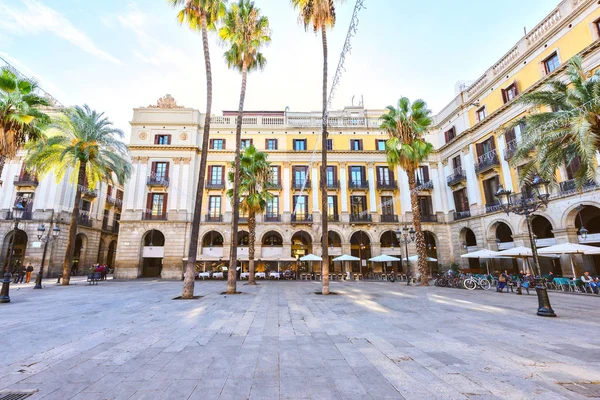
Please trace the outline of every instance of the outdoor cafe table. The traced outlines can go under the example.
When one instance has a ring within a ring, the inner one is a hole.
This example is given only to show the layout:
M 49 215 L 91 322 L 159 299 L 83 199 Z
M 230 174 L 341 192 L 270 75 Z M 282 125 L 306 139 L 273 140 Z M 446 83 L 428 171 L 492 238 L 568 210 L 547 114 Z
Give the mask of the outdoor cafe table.
M 212 279 L 223 279 L 223 272 L 214 272 L 212 277 L 214 278 Z
M 281 276 L 279 272 L 270 272 L 269 277 L 272 278 L 280 279 Z
M 248 279 L 250 274 L 247 272 L 244 272 L 240 273 L 240 279 Z
M 203 279 L 204 281 L 206 278 L 210 278 L 210 273 L 208 272 L 203 272 L 198 274 L 198 277 Z
M 255 278 L 259 278 L 266 279 L 266 274 L 263 272 L 256 272 L 255 274 Z

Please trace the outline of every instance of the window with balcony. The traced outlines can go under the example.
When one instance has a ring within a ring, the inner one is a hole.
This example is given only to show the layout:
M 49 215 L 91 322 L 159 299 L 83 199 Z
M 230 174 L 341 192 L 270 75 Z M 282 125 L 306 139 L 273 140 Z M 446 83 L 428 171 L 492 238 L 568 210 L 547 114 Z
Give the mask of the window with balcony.
M 495 195 L 499 189 L 500 181 L 497 175 L 489 179 L 487 179 L 482 182 L 483 186 L 484 194 L 486 205 L 486 212 L 492 212 L 496 211 L 500 209 L 498 200 Z
M 572 181 L 575 177 L 576 173 L 580 166 L 581 162 L 579 155 L 571 160 L 571 162 L 566 165 L 567 179 Z
M 266 143 L 265 148 L 268 150 L 278 150 L 278 140 L 276 139 L 266 139 Z
M 333 140 L 331 139 L 327 139 L 326 145 L 326 149 L 329 151 L 333 151 Z
M 501 90 L 503 101 L 505 103 L 507 103 L 513 100 L 518 95 L 518 91 L 517 82 L 515 81 L 510 85 L 506 88 Z
M 487 107 L 483 106 L 476 111 L 476 117 L 478 122 L 483 121 L 486 117 L 487 115 L 486 108 Z
M 462 164 L 460 155 L 453 158 L 452 159 L 452 166 L 454 170 L 461 169 L 462 169 Z
M 477 162 L 475 166 L 475 169 L 477 173 L 483 172 L 491 168 L 491 167 L 499 165 L 499 160 L 496 151 L 494 136 L 488 137 L 488 139 L 481 143 L 476 143 Z
M 381 139 L 377 139 L 376 142 L 376 150 L 379 151 L 385 151 L 386 149 L 386 140 Z
M 466 173 L 463 169 L 460 155 L 459 155 L 452 158 L 451 161 L 452 171 L 451 175 L 447 177 L 447 184 L 451 186 L 459 183 L 466 178 Z
M 226 141 L 225 139 L 210 139 L 210 149 L 215 150 L 221 150 L 225 149 Z
M 33 207 L 34 196 L 34 192 L 17 192 L 14 204 L 14 206 L 20 206 L 24 208 L 25 212 L 22 219 L 31 219 Z M 91 202 L 90 205 L 91 207 Z
M 207 188 L 223 188 L 225 184 L 224 179 L 224 174 L 225 170 L 224 166 L 213 165 L 208 167 L 208 173 L 209 179 L 207 183 Z
M 456 211 L 455 219 L 464 218 L 470 216 L 470 209 L 467 194 L 466 188 L 464 188 L 453 192 L 453 197 L 455 205 L 455 213 Z
M 416 169 L 415 173 L 416 183 L 417 186 L 421 186 L 426 184 L 431 181 L 430 180 L 429 171 L 429 167 L 427 166 L 420 166 Z
M 151 167 L 151 174 L 149 183 L 156 184 L 163 184 L 168 181 L 169 175 L 169 162 L 164 162 L 152 162 Z
M 253 139 L 242 139 L 241 142 L 241 149 L 243 150 L 249 147 L 253 144 Z
M 307 149 L 307 139 L 294 139 L 293 142 L 293 147 L 295 151 L 306 151 Z
M 293 213 L 298 221 L 304 220 L 308 220 L 308 196 L 305 195 L 301 196 L 293 196 Z
M 154 140 L 154 144 L 157 145 L 170 145 L 171 143 L 171 135 L 163 134 L 159 135 L 155 135 Z
M 209 196 L 209 211 L 208 216 L 210 221 L 220 221 L 221 217 L 221 196 Z
M 419 196 L 418 199 L 419 203 L 421 220 L 424 222 L 434 222 L 435 216 L 432 203 L 432 196 Z
M 350 218 L 351 222 L 366 221 L 370 220 L 370 215 L 367 209 L 367 200 L 366 196 L 350 196 L 351 206 L 351 213 Z
M 266 221 L 277 221 L 279 218 L 279 197 L 277 196 L 272 196 L 271 198 L 267 199 L 266 210 Z
M 149 193 L 147 199 L 147 206 L 146 215 L 147 219 L 159 219 L 162 217 L 166 216 L 167 206 L 167 200 L 168 194 L 164 193 Z
M 334 222 L 339 220 L 338 213 L 338 211 L 337 196 L 333 195 L 329 195 L 328 197 L 327 195 L 327 212 L 328 220 L 330 221 L 334 221 Z
M 367 187 L 367 183 L 365 170 L 365 166 L 350 166 L 349 169 L 350 182 L 349 183 L 350 188 L 363 188 Z
M 355 151 L 361 151 L 363 150 L 363 146 L 362 139 L 351 139 L 350 142 L 350 150 Z
M 293 181 L 292 182 L 293 188 L 298 189 L 302 188 L 305 182 L 307 187 L 309 186 L 308 177 L 308 166 L 292 166 Z
M 543 61 L 545 72 L 546 74 L 550 74 L 560 66 L 560 63 L 559 58 L 557 53 L 555 52 L 549 57 Z
M 381 222 L 397 222 L 397 218 L 394 212 L 394 202 L 392 196 L 381 196 L 381 207 L 382 213 Z
M 103 213 L 102 230 L 106 231 L 107 230 L 109 229 L 109 218 L 110 210 L 106 209 L 105 209 Z
M 446 143 L 448 143 L 453 140 L 456 136 L 456 130 L 454 126 L 453 127 L 449 129 L 450 130 L 444 132 L 445 142 Z
M 275 188 L 277 188 L 281 186 L 281 166 L 271 165 L 270 168 L 270 184 Z
M 337 175 L 337 167 L 335 166 L 327 166 L 326 171 L 326 186 L 329 188 L 337 188 L 338 185 L 337 180 L 338 182 Z

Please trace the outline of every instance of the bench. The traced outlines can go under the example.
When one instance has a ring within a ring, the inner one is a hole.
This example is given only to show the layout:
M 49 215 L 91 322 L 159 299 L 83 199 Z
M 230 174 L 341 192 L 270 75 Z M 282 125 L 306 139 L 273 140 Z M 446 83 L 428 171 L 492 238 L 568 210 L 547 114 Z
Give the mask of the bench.
M 89 284 L 90 285 L 96 285 L 99 283 L 97 282 L 101 280 L 101 272 L 95 272 L 88 274 L 87 281 Z

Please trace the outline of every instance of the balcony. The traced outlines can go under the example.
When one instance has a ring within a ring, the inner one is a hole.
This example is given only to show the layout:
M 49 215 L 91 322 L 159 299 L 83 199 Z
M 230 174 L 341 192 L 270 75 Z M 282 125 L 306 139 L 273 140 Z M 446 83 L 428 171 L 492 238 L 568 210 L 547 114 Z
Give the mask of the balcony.
M 326 188 L 329 190 L 338 190 L 340 187 L 340 181 L 332 181 L 328 180 L 326 183 Z
M 92 219 L 90 218 L 89 214 L 85 213 L 81 213 L 80 215 L 79 213 L 78 224 L 80 226 L 92 227 L 93 225 Z
M 280 181 L 270 181 L 272 182 L 268 182 L 265 188 L 268 190 L 280 190 L 282 189 L 282 185 Z
M 207 180 L 206 182 L 205 189 L 209 190 L 210 189 L 214 189 L 221 190 L 225 188 L 225 182 L 222 180 Z
M 115 207 L 120 209 L 122 206 L 122 201 L 121 199 L 110 196 L 107 196 L 106 198 L 106 202 L 108 206 L 115 206 Z
M 351 223 L 362 224 L 367 224 L 372 223 L 372 216 L 369 214 L 365 213 L 354 214 L 350 214 L 350 221 Z
M 433 189 L 434 187 L 433 181 L 419 182 L 421 181 L 417 180 L 415 190 L 418 191 L 428 191 Z
M 382 181 L 377 181 L 377 189 L 382 190 L 394 190 L 398 189 L 397 181 L 393 180 L 394 181 L 389 180 L 386 180 Z
M 296 190 L 300 190 L 304 187 L 306 189 L 310 189 L 311 186 L 310 179 L 305 179 L 307 180 L 296 181 L 292 181 L 292 189 Z
M 470 210 L 466 210 L 468 211 L 455 211 L 454 214 L 454 220 L 459 220 L 471 217 L 471 213 Z
M 359 180 L 357 181 L 349 180 L 348 185 L 349 189 L 354 190 L 368 190 L 369 186 L 369 181 L 365 181 Z
M 454 186 L 462 182 L 466 181 L 466 172 L 464 169 L 460 168 L 456 168 L 451 175 L 447 177 L 447 182 L 448 186 Z
M 574 178 L 569 180 L 565 181 L 559 183 L 559 197 L 573 194 L 578 193 L 577 185 Z M 589 181 L 583 185 L 582 191 L 585 192 L 598 188 L 598 184 L 594 181 Z
M 241 224 L 247 224 L 248 222 L 248 216 L 241 216 L 241 214 L 238 218 L 238 223 Z
M 477 162 L 475 165 L 475 172 L 479 174 L 487 171 L 492 168 L 501 165 L 496 151 L 493 150 L 488 152 L 483 155 L 478 157 Z
M 270 213 L 266 213 L 264 216 L 264 221 L 267 222 L 281 222 L 281 216 L 278 214 Z
M 20 220 L 31 220 L 32 218 L 32 212 L 30 211 L 25 211 L 23 214 L 23 215 Z M 13 220 L 13 212 L 12 210 L 7 212 L 5 216 L 5 220 Z
M 21 187 L 36 187 L 40 184 L 37 178 L 34 174 L 22 174 L 20 175 L 15 176 L 14 181 L 14 186 Z
M 211 214 L 207 214 L 205 217 L 205 222 L 222 222 L 222 215 L 220 214 L 213 213 Z
M 380 220 L 384 223 L 398 223 L 398 215 L 390 214 L 382 214 Z
M 87 187 L 81 187 L 81 193 L 82 197 L 91 200 L 93 200 L 98 197 L 98 191 L 94 189 L 91 189 Z
M 328 214 L 327 216 L 328 222 L 339 222 L 339 215 L 337 214 Z
M 429 215 L 422 215 L 420 216 L 421 220 L 421 222 L 425 222 L 432 223 L 438 222 L 438 220 L 437 215 L 431 215 L 427 214 Z
M 485 205 L 486 213 L 492 213 L 500 211 L 502 211 L 502 207 L 501 206 L 498 202 L 493 202 L 495 203 L 487 204 Z
M 313 218 L 311 214 L 292 214 L 291 217 L 291 222 L 294 223 L 311 223 L 313 222 Z
M 509 161 L 516 153 L 518 148 L 518 143 L 516 139 L 510 141 L 505 145 L 507 146 L 505 150 L 504 151 L 504 159 L 505 161 Z
M 142 220 L 164 221 L 168 220 L 167 219 L 167 213 L 155 214 L 151 212 L 143 212 L 142 216 Z
M 164 176 L 158 176 L 152 175 L 147 177 L 147 186 L 156 187 L 168 187 L 169 185 L 169 178 Z

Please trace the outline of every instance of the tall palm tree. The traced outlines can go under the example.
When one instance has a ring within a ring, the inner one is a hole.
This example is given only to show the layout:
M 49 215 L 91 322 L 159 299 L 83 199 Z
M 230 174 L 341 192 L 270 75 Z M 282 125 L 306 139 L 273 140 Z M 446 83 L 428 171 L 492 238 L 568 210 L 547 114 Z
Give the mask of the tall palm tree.
M 264 212 L 268 201 L 274 197 L 268 191 L 271 180 L 271 173 L 270 164 L 267 160 L 268 154 L 260 152 L 251 144 L 241 155 L 240 162 L 240 177 L 239 185 L 242 196 L 240 200 L 240 210 L 248 214 L 249 242 L 249 274 L 248 285 L 256 285 L 254 274 L 255 270 L 254 262 L 256 231 L 256 214 Z M 235 179 L 234 172 L 235 166 L 232 162 L 228 176 L 229 182 L 233 184 Z M 229 188 L 227 195 L 233 200 L 234 190 Z
M 234 176 L 230 263 L 228 273 L 227 294 L 234 294 L 236 290 L 237 240 L 239 220 L 240 200 L 239 192 L 240 180 L 241 133 L 248 72 L 258 69 L 263 69 L 267 61 L 259 50 L 271 41 L 268 17 L 260 16 L 260 9 L 256 8 L 253 1 L 247 0 L 239 0 L 238 3 L 232 4 L 223 21 L 223 26 L 219 31 L 220 38 L 230 46 L 224 54 L 228 67 L 240 71 L 242 76 L 241 90 L 236 125 L 236 146 L 234 162 Z
M 408 176 L 409 187 L 411 195 L 411 205 L 414 227 L 416 231 L 416 245 L 418 257 L 418 268 L 421 275 L 421 285 L 428 285 L 427 251 L 421 224 L 420 208 L 415 173 L 420 163 L 433 151 L 433 145 L 425 141 L 424 134 L 432 124 L 431 112 L 423 100 L 416 100 L 412 104 L 408 98 L 402 97 L 398 102 L 398 107 L 387 106 L 387 113 L 381 116 L 381 129 L 388 133 L 390 138 L 386 143 L 386 155 L 387 161 L 391 168 L 398 165 L 405 170 Z
M 550 80 L 543 89 L 522 95 L 516 102 L 531 107 L 537 111 L 525 117 L 525 128 L 516 153 L 511 161 L 514 166 L 526 161 L 522 173 L 527 176 L 535 169 L 541 176 L 552 181 L 556 180 L 556 172 L 560 166 L 569 164 L 577 158 L 580 162 L 574 176 L 578 188 L 580 189 L 595 177 L 596 153 L 600 148 L 600 69 L 593 72 L 584 70 L 581 57 L 577 56 L 568 61 L 566 72 L 568 81 L 564 82 L 557 79 Z
M 29 140 L 37 140 L 43 128 L 51 119 L 38 108 L 50 105 L 43 97 L 36 94 L 38 87 L 36 83 L 20 77 L 7 67 L 2 67 L 0 71 L 0 176 L 1 176 L 6 159 L 14 157 L 19 149 Z
M 327 178 L 326 180 L 327 162 L 327 91 L 328 69 L 328 60 L 327 29 L 334 27 L 336 21 L 335 6 L 335 0 L 291 0 L 292 6 L 299 11 L 299 20 L 307 31 L 312 26 L 314 32 L 321 32 L 323 52 L 323 75 L 322 98 L 322 144 L 321 148 L 322 154 L 320 173 L 321 207 L 322 247 L 322 295 L 329 295 L 329 284 L 328 225 Z
M 204 56 L 207 87 L 206 94 L 206 108 L 198 179 L 190 238 L 190 242 L 182 295 L 182 299 L 192 299 L 194 294 L 194 282 L 202 209 L 202 203 L 204 190 L 208 148 L 209 142 L 210 123 L 212 103 L 212 77 L 208 38 L 208 30 L 216 30 L 216 23 L 225 15 L 225 1 L 221 0 L 167 0 L 174 6 L 183 6 L 178 15 L 179 24 L 185 23 L 193 30 L 200 30 L 202 34 Z
M 70 278 L 70 270 L 73 257 L 82 195 L 87 179 L 87 185 L 92 188 L 101 181 L 113 182 L 115 176 L 119 184 L 123 185 L 131 173 L 131 165 L 129 159 L 127 146 L 121 140 L 124 135 L 122 131 L 112 126 L 112 123 L 103 115 L 85 105 L 81 107 L 78 106 L 65 110 L 63 114 L 54 121 L 50 127 L 52 132 L 47 135 L 43 134 L 37 142 L 30 142 L 26 145 L 27 155 L 25 161 L 26 165 L 34 167 L 39 175 L 44 175 L 53 170 L 58 182 L 68 171 L 71 175 L 71 179 L 77 183 L 74 203 L 71 216 L 66 253 L 63 265 L 62 284 L 68 286 Z

